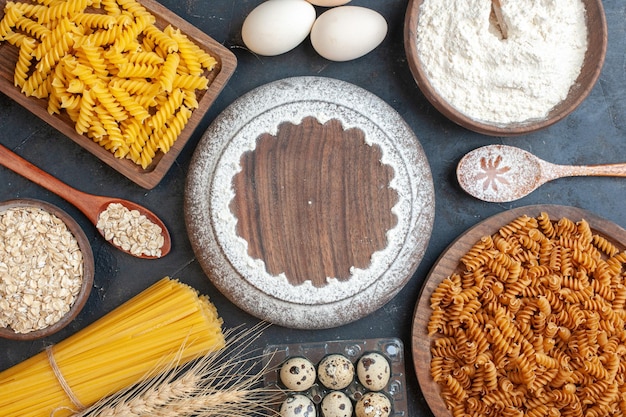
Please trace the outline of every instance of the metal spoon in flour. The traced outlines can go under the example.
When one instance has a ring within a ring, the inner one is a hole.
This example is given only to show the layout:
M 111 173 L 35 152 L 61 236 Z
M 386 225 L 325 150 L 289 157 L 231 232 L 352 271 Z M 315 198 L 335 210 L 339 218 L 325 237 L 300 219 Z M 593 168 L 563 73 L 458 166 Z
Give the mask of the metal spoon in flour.
M 457 168 L 457 178 L 462 188 L 471 195 L 479 199 L 490 202 L 510 202 L 521 198 L 529 194 L 540 186 L 549 181 L 559 178 L 577 176 L 605 176 L 626 177 L 626 163 L 595 165 L 571 166 L 553 164 L 540 159 L 534 155 L 519 148 L 503 145 L 489 145 L 474 150 L 466 154 L 459 162 Z

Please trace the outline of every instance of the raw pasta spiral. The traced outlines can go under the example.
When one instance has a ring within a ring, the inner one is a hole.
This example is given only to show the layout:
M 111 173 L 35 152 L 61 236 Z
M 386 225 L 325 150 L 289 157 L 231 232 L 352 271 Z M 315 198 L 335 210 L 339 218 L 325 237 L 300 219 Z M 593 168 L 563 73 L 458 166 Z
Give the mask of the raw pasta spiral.
M 110 29 L 116 24 L 116 18 L 110 15 L 93 13 L 79 12 L 73 17 L 73 21 L 79 25 L 84 26 L 91 28 L 95 28 Z
M 33 59 L 32 55 L 35 45 L 35 40 L 30 38 L 25 38 L 21 44 L 15 68 L 14 77 L 14 86 L 22 88 L 26 82 L 31 64 L 32 59 Z
M 93 96 L 90 89 L 85 89 L 83 92 L 81 101 L 80 102 L 79 114 L 76 123 L 75 127 L 78 133 L 87 133 L 89 130 L 90 122 L 93 118 L 94 114 L 95 100 L 93 100 Z
M 0 23 L 0 41 L 5 40 L 9 35 L 13 33 L 13 28 L 16 24 L 19 18 L 22 16 L 23 12 L 18 8 L 11 5 L 7 5 L 5 12 L 5 16 Z
M 22 31 L 26 34 L 39 39 L 43 38 L 49 35 L 50 31 L 49 28 L 34 21 L 29 18 L 25 17 L 21 17 L 16 20 L 14 24 L 17 29 Z M 35 40 L 31 38 L 33 41 Z M 17 7 L 14 8 L 17 9 Z
M 119 158 L 127 158 L 145 169 L 149 168 L 158 152 L 167 153 L 190 119 L 192 111 L 198 107 L 198 92 L 208 88 L 210 74 L 218 61 L 176 28 L 170 26 L 158 27 L 154 16 L 136 0 L 28 0 L 20 2 L 7 1 L 0 24 L 0 42 L 6 41 L 18 48 L 13 83 L 26 95 L 48 100 L 47 110 L 51 114 L 66 112 L 74 123 L 76 132 L 87 136 Z
M 536 217 L 522 216 L 500 228 L 495 235 L 482 237 L 460 260 L 461 272 L 450 275 L 435 288 L 430 299 L 431 315 L 426 329 L 432 339 L 430 373 L 435 382 L 440 386 L 442 398 L 453 416 L 621 416 L 626 414 L 626 254 L 602 236 L 594 233 L 587 222 L 562 218 L 555 222 L 545 212 Z M 504 240 L 508 245 L 495 245 Z

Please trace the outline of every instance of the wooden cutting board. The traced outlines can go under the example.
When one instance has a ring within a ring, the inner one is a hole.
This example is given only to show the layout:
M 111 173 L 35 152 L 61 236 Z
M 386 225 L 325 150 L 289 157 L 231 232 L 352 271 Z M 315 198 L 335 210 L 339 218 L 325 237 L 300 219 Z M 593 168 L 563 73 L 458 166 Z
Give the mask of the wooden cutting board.
M 190 166 L 185 199 L 185 216 L 192 246 L 208 277 L 233 303 L 259 318 L 288 327 L 299 328 L 324 328 L 337 326 L 364 317 L 390 300 L 411 277 L 424 254 L 431 232 L 434 213 L 434 196 L 430 168 L 417 138 L 395 111 L 373 94 L 346 82 L 322 77 L 296 77 L 277 81 L 255 89 L 229 106 L 208 129 L 195 152 Z
M 154 157 L 151 164 L 144 169 L 127 158 L 117 158 L 110 152 L 86 136 L 76 132 L 74 123 L 64 110 L 59 114 L 50 114 L 47 110 L 48 100 L 43 98 L 27 97 L 14 84 L 15 65 L 18 58 L 18 48 L 7 42 L 0 42 L 0 90 L 38 117 L 43 120 L 108 165 L 132 181 L 144 188 L 151 189 L 157 185 L 166 174 L 198 125 L 234 72 L 237 64 L 236 57 L 230 50 L 154 0 L 138 0 L 140 4 L 156 18 L 155 26 L 163 30 L 168 24 L 178 29 L 197 45 L 217 60 L 216 66 L 207 76 L 210 82 L 207 90 L 198 90 L 197 96 L 198 106 L 193 112 L 189 121 L 167 153 L 158 151 Z M 0 0 L 0 19 L 3 18 L 7 0 Z M 91 7 L 88 11 L 95 13 L 102 13 Z M 27 3 L 31 0 L 20 0 Z

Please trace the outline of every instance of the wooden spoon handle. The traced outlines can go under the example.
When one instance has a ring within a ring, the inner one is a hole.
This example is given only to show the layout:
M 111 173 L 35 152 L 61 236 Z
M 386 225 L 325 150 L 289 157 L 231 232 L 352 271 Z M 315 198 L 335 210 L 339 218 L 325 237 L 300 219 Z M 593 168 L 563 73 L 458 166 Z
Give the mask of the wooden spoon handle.
M 0 144 L 0 164 L 6 167 L 48 190 L 63 198 L 74 205 L 82 212 L 93 222 L 97 222 L 97 213 L 94 206 L 94 196 L 80 191 L 73 188 L 24 159 L 4 146 Z
M 553 169 L 554 173 L 552 179 L 571 176 L 603 176 L 622 177 L 626 177 L 626 163 L 617 163 L 615 164 L 585 165 L 574 166 L 560 165 L 554 165 Z

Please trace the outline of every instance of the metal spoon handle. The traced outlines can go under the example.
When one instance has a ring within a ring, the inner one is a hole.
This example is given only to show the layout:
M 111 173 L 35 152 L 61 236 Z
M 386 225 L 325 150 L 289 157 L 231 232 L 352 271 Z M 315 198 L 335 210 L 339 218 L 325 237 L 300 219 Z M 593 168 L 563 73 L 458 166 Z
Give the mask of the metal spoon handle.
M 601 176 L 622 177 L 626 177 L 626 163 L 625 163 L 590 165 L 558 165 L 546 163 L 548 169 L 544 169 L 545 177 L 549 180 L 566 177 L 581 176 Z
M 88 217 L 91 221 L 95 223 L 98 217 L 97 208 L 101 203 L 96 196 L 80 191 L 68 185 L 24 159 L 7 148 L 0 144 L 0 164 L 48 190 L 70 202 Z

